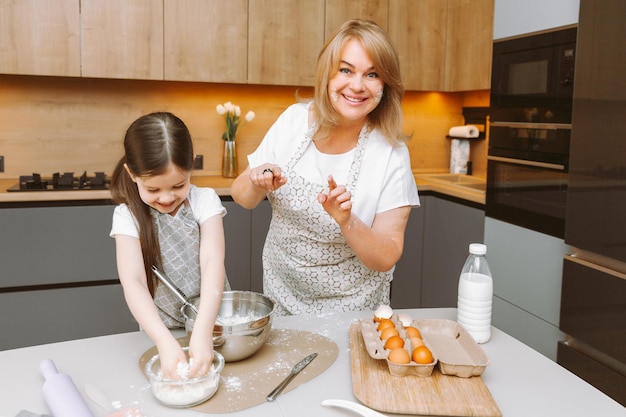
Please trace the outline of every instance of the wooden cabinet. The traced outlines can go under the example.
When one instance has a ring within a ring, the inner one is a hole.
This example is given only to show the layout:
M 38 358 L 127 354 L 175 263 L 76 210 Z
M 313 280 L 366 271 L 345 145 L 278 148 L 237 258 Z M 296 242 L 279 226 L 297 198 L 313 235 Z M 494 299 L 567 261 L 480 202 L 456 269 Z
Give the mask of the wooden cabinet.
M 389 0 L 389 35 L 399 56 L 402 77 L 407 90 L 439 90 L 444 86 L 446 29 L 447 0 Z
M 445 54 L 445 73 L 443 91 L 464 91 L 490 89 L 491 79 L 491 70 L 494 9 L 494 0 L 448 0 L 448 5 Z
M 325 24 L 324 41 L 329 38 L 336 29 L 347 20 L 356 19 L 370 20 L 375 22 L 387 31 L 388 15 L 389 10 L 388 5 L 388 0 L 326 0 Z
M 494 0 L 389 0 L 389 35 L 400 57 L 401 73 L 407 90 L 460 91 L 490 89 L 490 81 Z
M 248 40 L 248 0 L 189 0 L 185 1 L 173 0 L 164 0 L 164 80 L 197 81 L 227 83 L 243 83 L 247 81 L 248 67 L 247 62 Z
M 41 75 L 52 76 L 80 76 L 80 27 L 79 4 L 78 0 L 24 0 L 20 1 L 0 0 L 0 73 L 9 74 Z
M 324 42 L 324 0 L 295 1 L 291 0 L 255 0 L 249 2 L 248 73 L 248 83 L 255 84 L 312 86 L 314 82 L 317 55 Z
M 163 0 L 81 0 L 81 45 L 82 77 L 163 80 Z
M 236 0 L 225 2 L 218 0 L 41 0 L 27 0 L 20 2 L 0 0 L 0 73 L 156 80 L 313 86 L 317 56 L 326 39 L 345 21 L 354 18 L 373 20 L 387 30 L 400 57 L 401 71 L 407 90 L 438 91 L 459 91 L 489 89 L 490 79 L 494 0 L 313 0 L 304 2 L 292 0 Z

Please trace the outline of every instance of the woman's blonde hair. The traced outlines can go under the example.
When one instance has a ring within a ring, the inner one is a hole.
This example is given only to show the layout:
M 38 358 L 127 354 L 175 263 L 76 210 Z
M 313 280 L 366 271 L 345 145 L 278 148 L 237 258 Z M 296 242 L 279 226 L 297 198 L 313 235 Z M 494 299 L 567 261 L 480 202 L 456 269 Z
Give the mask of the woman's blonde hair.
M 383 95 L 379 104 L 368 116 L 369 127 L 379 129 L 392 144 L 408 137 L 402 131 L 402 112 L 401 103 L 404 91 L 400 73 L 398 56 L 384 30 L 374 22 L 363 20 L 350 20 L 341 25 L 337 30 L 327 41 L 318 56 L 316 72 L 315 91 L 313 103 L 313 109 L 318 119 L 318 130 L 315 135 L 316 139 L 326 137 L 337 124 L 338 114 L 332 104 L 328 92 L 329 80 L 334 77 L 340 67 L 342 50 L 349 41 L 354 40 L 359 41 L 373 62 L 375 70 L 384 84 Z

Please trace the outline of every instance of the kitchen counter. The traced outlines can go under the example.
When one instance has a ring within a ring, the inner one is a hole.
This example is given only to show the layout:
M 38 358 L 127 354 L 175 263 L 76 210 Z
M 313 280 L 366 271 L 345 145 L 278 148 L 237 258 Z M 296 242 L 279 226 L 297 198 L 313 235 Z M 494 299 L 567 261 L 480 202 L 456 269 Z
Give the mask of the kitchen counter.
M 11 203 L 30 202 L 61 201 L 102 200 L 110 199 L 110 194 L 108 190 L 68 191 L 44 191 L 22 192 L 9 192 L 5 190 L 16 184 L 19 179 L 0 179 L 0 203 L 7 202 Z M 484 189 L 471 188 L 467 185 L 454 180 L 442 180 L 435 178 L 447 174 L 415 173 L 415 180 L 420 192 L 431 191 L 480 204 L 485 204 L 485 193 Z M 230 187 L 234 179 L 226 178 L 220 176 L 200 175 L 194 175 L 191 182 L 197 186 L 214 188 L 219 196 L 230 196 Z M 484 178 L 470 176 L 473 184 L 484 184 Z
M 203 416 L 195 410 L 167 408 L 158 404 L 149 391 L 147 382 L 138 366 L 140 356 L 153 345 L 147 335 L 140 331 L 128 333 L 50 344 L 0 352 L 0 366 L 3 376 L 0 380 L 1 399 L 0 404 L 0 417 L 14 417 L 22 409 L 42 414 L 49 412 L 43 398 L 41 387 L 43 379 L 39 372 L 39 364 L 44 359 L 51 358 L 60 370 L 70 375 L 83 394 L 85 384 L 97 385 L 111 400 L 120 400 L 124 406 L 140 407 L 145 417 L 176 416 Z M 535 417 L 564 415 L 570 417 L 604 416 L 611 417 L 626 416 L 624 407 L 570 372 L 505 333 L 494 328 L 491 340 L 482 346 L 490 361 L 482 377 L 504 417 Z M 292 417 L 354 417 L 354 412 L 319 405 L 324 399 L 342 399 L 359 402 L 352 393 L 349 341 L 349 327 L 353 320 L 372 317 L 372 312 L 358 312 L 282 317 L 276 317 L 273 328 L 306 330 L 320 334 L 334 341 L 339 347 L 338 357 L 330 367 L 317 377 L 281 395 L 275 402 L 267 403 L 245 410 L 227 414 L 233 417 L 285 416 Z M 414 318 L 432 318 L 455 319 L 456 310 L 451 308 L 396 310 L 410 314 Z M 96 417 L 106 414 L 94 404 L 87 400 Z M 268 392 L 274 387 L 267 387 Z

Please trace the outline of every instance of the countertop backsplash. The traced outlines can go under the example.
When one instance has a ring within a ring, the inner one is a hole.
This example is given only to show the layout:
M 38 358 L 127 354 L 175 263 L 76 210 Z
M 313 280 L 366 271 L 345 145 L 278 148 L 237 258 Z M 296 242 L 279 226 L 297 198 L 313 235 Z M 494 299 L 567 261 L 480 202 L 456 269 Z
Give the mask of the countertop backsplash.
M 246 156 L 254 150 L 268 129 L 284 109 L 297 100 L 296 96 L 304 98 L 312 97 L 312 88 L 178 82 L 96 79 L 0 75 L 0 153 L 4 158 L 4 172 L 0 174 L 0 179 L 15 178 L 35 172 L 46 174 L 57 172 L 93 173 L 99 171 L 110 173 L 122 154 L 122 141 L 125 130 L 136 117 L 155 111 L 169 111 L 180 117 L 188 126 L 194 140 L 195 153 L 203 155 L 203 169 L 195 173 L 201 175 L 220 175 L 223 144 L 221 137 L 224 128 L 222 119 L 215 110 L 216 105 L 229 101 L 240 105 L 243 111 L 253 110 L 257 117 L 242 129 L 237 140 L 239 164 L 242 171 L 247 165 Z M 414 172 L 447 172 L 449 167 L 450 145 L 446 137 L 449 127 L 463 123 L 462 107 L 489 105 L 489 91 L 447 93 L 407 91 L 403 101 L 405 133 L 414 133 L 408 144 Z M 487 140 L 473 142 L 470 157 L 475 175 L 484 175 L 486 171 Z

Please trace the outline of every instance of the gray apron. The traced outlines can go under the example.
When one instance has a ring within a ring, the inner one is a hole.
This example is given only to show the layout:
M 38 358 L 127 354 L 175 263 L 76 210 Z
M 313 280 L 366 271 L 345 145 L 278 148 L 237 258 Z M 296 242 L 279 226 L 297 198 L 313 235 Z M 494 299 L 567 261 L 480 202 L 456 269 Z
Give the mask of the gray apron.
M 162 270 L 181 291 L 189 299 L 200 296 L 201 278 L 199 252 L 200 254 L 200 226 L 194 217 L 192 211 L 186 201 L 175 215 L 163 214 L 152 208 L 151 212 L 158 235 L 163 265 Z M 158 284 L 155 293 L 154 302 L 165 325 L 170 328 L 184 327 L 184 318 L 180 310 L 183 304 L 179 301 L 165 285 Z M 224 290 L 230 290 L 227 278 L 225 278 Z
M 314 126 L 303 138 L 296 151 L 285 167 L 288 180 L 284 186 L 268 195 L 273 214 L 263 252 L 264 274 L 263 278 L 264 292 L 277 302 L 277 314 L 321 313 L 327 311 L 342 311 L 373 310 L 381 304 L 389 304 L 390 283 L 392 279 L 392 272 L 379 272 L 368 269 L 356 256 L 343 237 L 339 226 L 317 201 L 317 195 L 328 188 L 327 184 L 315 184 L 296 174 L 294 168 L 312 140 Z M 353 196 L 362 158 L 368 139 L 367 125 L 360 134 L 348 176 L 346 186 Z

